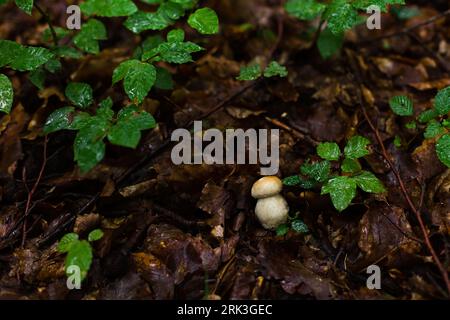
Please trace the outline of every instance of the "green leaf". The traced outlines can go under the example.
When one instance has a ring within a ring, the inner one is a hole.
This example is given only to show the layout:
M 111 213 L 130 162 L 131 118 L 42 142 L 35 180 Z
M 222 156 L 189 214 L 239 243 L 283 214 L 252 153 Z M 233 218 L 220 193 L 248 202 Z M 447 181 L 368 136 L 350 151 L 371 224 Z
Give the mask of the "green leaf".
M 65 95 L 72 103 L 81 108 L 86 108 L 90 106 L 93 102 L 93 91 L 90 85 L 85 83 L 80 83 L 72 82 L 68 84 L 65 90 Z
M 324 143 L 320 143 L 317 147 L 317 153 L 321 158 L 326 160 L 333 161 L 339 160 L 339 159 L 341 152 L 338 145 L 336 143 L 332 142 L 326 142 Z
M 165 68 L 157 67 L 156 70 L 156 76 L 155 87 L 159 89 L 166 90 L 171 90 L 174 88 L 174 84 L 171 73 L 166 69 Z
M 309 230 L 307 226 L 304 222 L 299 219 L 296 219 L 291 222 L 291 227 L 295 232 L 303 234 L 309 232 Z
M 134 3 L 130 0 L 88 0 L 80 5 L 82 12 L 88 15 L 96 15 L 102 17 L 113 17 L 128 16 L 136 12 L 138 9 Z
M 61 130 L 68 129 L 72 129 L 71 125 L 74 117 L 75 107 L 64 107 L 59 109 L 58 109 L 51 113 L 47 119 L 43 129 L 44 134 L 47 134 Z
M 67 233 L 69 234 L 65 234 L 61 239 L 58 244 L 57 250 L 62 253 L 68 252 L 73 244 L 78 241 L 79 237 L 78 234 L 74 233 Z
M 345 176 L 341 176 L 330 179 L 322 188 L 321 195 L 330 194 L 331 199 L 334 206 L 340 212 L 347 208 L 356 195 L 356 188 L 357 186 L 355 181 L 349 177 Z
M 64 28 L 58 27 L 53 27 L 54 32 L 55 31 L 57 39 L 61 39 L 69 35 L 71 31 Z M 50 28 L 48 28 L 44 30 L 42 34 L 42 40 L 45 42 L 52 42 L 53 40 L 53 38 L 52 33 Z
M 287 177 L 282 180 L 283 184 L 287 186 L 295 186 L 299 184 L 300 184 L 301 180 L 300 176 L 296 175 L 288 177 Z
M 179 42 L 183 42 L 185 38 L 185 32 L 181 29 L 173 29 L 175 30 L 171 30 L 167 35 L 167 42 L 174 43 Z
M 92 252 L 92 248 L 90 244 L 85 240 L 77 241 L 73 243 L 68 252 L 65 262 L 66 271 L 71 266 L 79 266 L 81 273 L 81 278 L 83 279 L 86 277 L 91 265 L 93 256 Z
M 336 34 L 341 34 L 345 31 L 351 28 L 358 23 L 358 16 L 357 12 L 353 6 L 345 0 L 333 0 L 331 4 L 328 7 L 324 14 L 325 19 L 328 21 L 328 27 L 332 33 Z
M 96 241 L 102 238 L 104 234 L 102 230 L 98 229 L 94 229 L 96 230 L 91 231 L 88 236 L 88 241 L 91 242 Z
M 327 5 L 318 2 L 314 0 L 289 0 L 285 5 L 286 11 L 291 15 L 296 17 L 302 20 L 312 20 L 324 11 Z
M 419 115 L 418 119 L 420 123 L 426 123 L 430 121 L 440 115 L 438 113 L 436 109 L 431 109 L 423 112 Z
M 343 172 L 350 173 L 355 173 L 361 171 L 361 165 L 358 160 L 354 159 L 345 158 L 342 163 L 341 168 Z
M 437 121 L 433 119 L 428 123 L 424 136 L 427 139 L 431 139 L 446 132 L 445 128 Z
M 74 158 L 83 173 L 90 170 L 104 158 L 105 152 L 105 146 L 103 139 L 106 135 L 110 127 L 109 121 L 101 117 L 96 116 L 92 117 L 86 116 L 80 119 L 75 118 L 76 126 L 79 130 L 75 139 L 74 146 Z
M 283 236 L 287 234 L 289 230 L 289 226 L 286 224 L 282 224 L 278 226 L 276 230 L 276 235 L 279 236 Z
M 109 130 L 108 137 L 110 142 L 116 145 L 132 148 L 136 148 L 141 138 L 141 130 L 150 129 L 156 127 L 156 121 L 151 114 L 144 112 L 140 112 L 134 107 L 129 107 L 122 109 L 119 113 L 117 123 Z
M 33 7 L 33 0 L 15 0 L 16 5 L 22 10 L 28 14 L 31 15 L 31 14 Z
M 167 38 L 168 41 L 160 44 L 157 48 L 152 49 L 143 53 L 142 60 L 157 59 L 157 61 L 162 60 L 171 63 L 175 63 L 179 64 L 186 63 L 193 61 L 191 54 L 195 52 L 203 51 L 203 48 L 191 42 L 183 42 L 184 38 L 184 31 L 180 29 L 176 29 L 169 32 Z
M 52 58 L 44 65 L 46 70 L 47 70 L 52 73 L 54 73 L 60 70 L 61 70 L 62 66 L 60 61 L 58 59 Z
M 368 144 L 369 146 L 370 142 L 367 138 L 360 136 L 353 136 L 347 143 L 346 148 L 345 146 L 344 152 L 347 158 L 352 159 L 357 159 L 365 156 L 369 154 L 369 150 L 368 152 L 367 147 Z
M 386 191 L 382 182 L 372 173 L 367 171 L 363 171 L 360 175 L 358 175 L 353 178 L 358 186 L 364 191 L 370 193 L 382 193 Z
M 125 21 L 124 26 L 134 33 L 139 33 L 148 30 L 162 30 L 171 24 L 166 19 L 157 13 L 151 13 L 139 11 L 132 15 Z
M 202 8 L 197 10 L 189 16 L 188 23 L 192 28 L 196 29 L 199 33 L 208 35 L 213 34 L 217 34 L 219 31 L 219 20 L 217 15 L 215 11 L 209 8 Z
M 9 113 L 11 110 L 13 102 L 13 98 L 14 96 L 12 84 L 8 77 L 2 74 L 0 74 L 0 112 L 2 112 Z
M 55 55 L 59 57 L 71 58 L 75 59 L 79 59 L 82 55 L 77 49 L 71 47 L 65 46 L 57 46 L 59 47 L 54 47 L 52 50 Z
M 417 7 L 392 7 L 390 11 L 400 20 L 408 20 L 415 17 L 420 15 L 421 13 L 420 9 Z
M 248 81 L 256 80 L 260 77 L 262 73 L 261 68 L 259 64 L 252 64 L 252 65 L 241 67 L 240 71 L 240 75 L 237 78 L 237 80 Z
M 94 19 L 90 19 L 87 23 L 83 24 L 80 32 L 75 36 L 73 40 L 75 45 L 80 49 L 93 54 L 98 54 L 100 50 L 98 40 L 107 40 L 107 32 L 105 27 L 103 23 L 98 20 Z
M 396 135 L 393 142 L 396 148 L 400 148 L 402 145 L 401 137 L 397 135 Z
M 318 182 L 323 182 L 327 180 L 329 178 L 331 169 L 331 165 L 329 161 L 325 160 L 323 161 L 311 164 L 307 162 L 303 164 L 300 168 L 300 170 L 302 174 L 311 178 Z
M 185 12 L 184 8 L 181 5 L 171 1 L 167 1 L 169 2 L 163 2 L 159 7 L 157 13 L 158 14 L 167 20 L 170 24 L 177 20 L 183 16 L 184 16 Z
M 317 44 L 320 54 L 323 59 L 328 59 L 330 58 L 340 51 L 343 45 L 344 39 L 344 33 L 340 33 L 336 34 L 332 32 L 329 28 L 327 28 L 321 32 L 318 39 Z
M 156 70 L 154 66 L 148 63 L 142 62 L 138 60 L 132 60 L 128 60 L 122 63 L 114 70 L 113 77 L 113 84 L 123 79 L 124 79 L 124 89 L 128 96 L 132 100 L 136 99 L 140 104 L 154 85 L 156 78 Z
M 450 134 L 445 134 L 440 138 L 436 144 L 436 150 L 438 157 L 443 164 L 450 168 Z
M 439 91 L 435 99 L 434 106 L 436 110 L 439 115 L 447 115 L 450 111 L 450 86 Z
M 0 67 L 7 65 L 9 65 L 12 69 L 20 71 L 31 71 L 36 69 L 40 66 L 44 64 L 55 55 L 49 50 L 45 48 L 39 47 L 26 47 L 19 44 L 13 41 L 5 40 L 0 40 Z
M 287 68 L 281 65 L 277 62 L 276 61 L 272 61 L 267 67 L 264 72 L 264 77 L 268 78 L 276 76 L 282 77 L 286 77 L 288 74 Z
M 414 111 L 413 107 L 413 103 L 411 99 L 406 96 L 396 96 L 392 98 L 391 98 L 389 102 L 390 106 L 392 110 L 396 115 L 403 116 L 412 116 Z

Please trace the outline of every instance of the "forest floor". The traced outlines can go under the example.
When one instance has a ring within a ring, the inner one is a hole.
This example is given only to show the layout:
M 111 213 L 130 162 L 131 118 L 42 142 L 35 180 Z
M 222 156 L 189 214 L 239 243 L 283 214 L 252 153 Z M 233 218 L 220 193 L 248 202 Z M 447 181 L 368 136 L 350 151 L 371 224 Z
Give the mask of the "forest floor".
M 450 264 L 450 170 L 439 162 L 432 141 L 423 139 L 423 131 L 404 128 L 409 119 L 395 116 L 389 106 L 389 99 L 396 95 L 408 95 L 415 103 L 415 115 L 431 107 L 436 91 L 450 85 L 450 15 L 414 28 L 449 9 L 447 1 L 407 1 L 419 9 L 418 15 L 404 21 L 391 14 L 383 14 L 381 30 L 370 31 L 363 24 L 348 32 L 342 53 L 332 59 L 323 60 L 312 43 L 310 29 L 314 22 L 303 22 L 288 16 L 276 0 L 206 1 L 219 14 L 221 33 L 206 39 L 189 33 L 188 38 L 208 49 L 195 55 L 195 63 L 172 68 L 175 90 L 153 90 L 144 102 L 145 109 L 153 114 L 158 123 L 158 128 L 145 132 L 137 150 L 108 145 L 105 159 L 88 173 L 82 175 L 73 160 L 73 132 L 63 131 L 43 137 L 42 128 L 50 111 L 65 105 L 64 88 L 67 80 L 91 83 L 97 98 L 110 96 L 119 103 L 128 99 L 120 86 L 111 86 L 112 71 L 136 47 L 137 37 L 119 25 L 122 19 L 105 19 L 110 39 L 103 42 L 101 53 L 76 60 L 65 59 L 63 72 L 53 74 L 40 92 L 23 73 L 8 72 L 16 93 L 12 114 L 0 117 L 0 298 L 19 299 L 426 299 L 447 299 L 449 295 L 443 274 L 429 250 L 431 245 L 446 274 Z M 323 141 L 333 141 L 342 146 L 355 132 L 371 140 L 371 154 L 361 161 L 364 168 L 374 173 L 385 185 L 387 192 L 377 195 L 360 192 L 348 209 L 338 213 L 327 195 L 320 195 L 320 190 L 284 186 L 283 193 L 293 214 L 297 212 L 310 231 L 302 235 L 292 230 L 281 236 L 261 226 L 254 214 L 255 202 L 249 190 L 259 177 L 259 165 L 174 165 L 171 160 L 171 131 L 199 119 L 209 128 L 280 128 L 280 178 L 298 174 L 300 166 L 309 159 L 317 159 L 316 146 Z M 58 240 L 67 232 L 77 232 L 82 239 L 95 228 L 103 229 L 104 237 L 93 244 L 94 254 L 91 269 L 80 290 L 68 290 L 63 255 L 57 251 Z M 38 45 L 47 23 L 36 13 L 32 18 L 11 5 L 0 7 L 0 38 Z M 240 67 L 253 60 L 275 59 L 288 68 L 288 77 L 244 82 L 236 80 Z M 65 26 L 65 1 L 40 1 L 57 26 Z M 367 267 L 374 264 L 381 268 L 381 290 L 367 289 Z

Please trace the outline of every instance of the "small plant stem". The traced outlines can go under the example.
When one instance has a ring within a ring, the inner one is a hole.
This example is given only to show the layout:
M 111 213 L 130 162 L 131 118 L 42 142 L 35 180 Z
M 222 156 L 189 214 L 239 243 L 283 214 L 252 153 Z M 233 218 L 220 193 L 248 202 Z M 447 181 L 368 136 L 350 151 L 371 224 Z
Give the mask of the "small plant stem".
M 26 232 L 27 224 L 27 218 L 31 210 L 31 204 L 33 196 L 36 191 L 39 184 L 42 178 L 47 162 L 47 151 L 48 137 L 46 134 L 44 141 L 43 161 L 37 178 L 31 190 L 29 190 L 26 184 L 26 171 L 24 167 L 23 174 L 23 178 L 28 194 L 27 200 L 25 208 L 23 227 L 22 236 L 22 241 L 21 246 L 23 247 L 25 243 L 27 231 Z
M 36 0 L 34 3 L 34 6 L 37 10 L 43 17 L 47 23 L 49 27 L 52 37 L 53 41 L 55 46 L 58 46 L 58 38 L 55 30 L 49 17 L 44 11 L 38 4 Z

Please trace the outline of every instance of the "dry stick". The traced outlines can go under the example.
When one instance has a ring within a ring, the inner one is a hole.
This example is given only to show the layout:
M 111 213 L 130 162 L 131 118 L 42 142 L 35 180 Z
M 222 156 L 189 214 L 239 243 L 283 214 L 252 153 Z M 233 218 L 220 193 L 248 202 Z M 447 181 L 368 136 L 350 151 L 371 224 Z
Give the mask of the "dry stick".
M 30 208 L 33 196 L 36 191 L 44 172 L 46 166 L 47 160 L 47 150 L 48 136 L 46 135 L 45 134 L 44 143 L 43 160 L 38 177 L 35 182 L 32 189 L 28 190 L 25 179 L 24 181 L 25 185 L 28 191 L 28 195 L 25 209 L 23 226 L 22 237 L 22 241 L 21 246 L 23 247 L 25 243 L 26 239 L 26 236 L 27 218 L 30 212 Z
M 51 21 L 49 17 L 44 11 L 38 4 L 35 0 L 34 5 L 34 6 L 37 10 L 43 17 L 47 23 L 49 27 L 55 46 L 58 46 L 58 40 L 57 35 Z
M 432 17 L 416 25 L 402 29 L 402 30 L 394 32 L 384 35 L 371 39 L 366 40 L 359 43 L 357 44 L 359 45 L 363 45 L 368 44 L 385 39 L 391 38 L 393 37 L 402 35 L 407 34 L 414 30 L 419 28 L 433 23 L 440 19 L 450 15 L 450 9 L 449 9 L 438 15 Z
M 450 282 L 447 271 L 439 259 L 431 243 L 424 223 L 420 213 L 415 206 L 408 193 L 403 180 L 393 161 L 392 161 L 380 135 L 379 131 L 370 118 L 367 112 L 367 110 L 362 97 L 362 78 L 359 72 L 359 70 L 352 54 L 347 51 L 350 63 L 353 69 L 358 82 L 358 98 L 365 118 L 375 136 L 378 143 L 381 148 L 383 156 L 388 163 L 398 182 L 402 193 L 408 204 L 408 205 L 415 215 L 418 221 L 426 245 L 445 282 L 449 295 L 450 293 Z

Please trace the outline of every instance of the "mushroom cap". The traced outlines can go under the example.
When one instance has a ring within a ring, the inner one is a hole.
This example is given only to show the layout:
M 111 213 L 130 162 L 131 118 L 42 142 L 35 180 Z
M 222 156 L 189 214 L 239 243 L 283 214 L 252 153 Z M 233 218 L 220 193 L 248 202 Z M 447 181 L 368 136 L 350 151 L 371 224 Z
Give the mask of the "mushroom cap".
M 276 229 L 280 225 L 286 222 L 288 218 L 289 207 L 285 199 L 280 195 L 276 195 L 271 197 L 260 199 L 257 202 L 255 210 L 255 213 L 260 222 L 265 229 Z
M 253 198 L 260 199 L 270 197 L 276 195 L 280 193 L 283 185 L 281 180 L 275 176 L 267 176 L 261 178 L 254 183 L 251 190 L 251 194 Z

